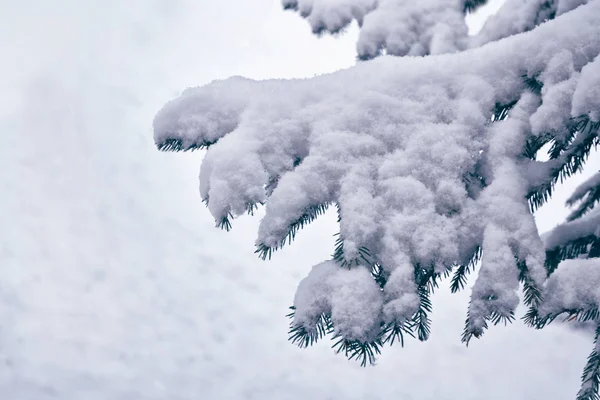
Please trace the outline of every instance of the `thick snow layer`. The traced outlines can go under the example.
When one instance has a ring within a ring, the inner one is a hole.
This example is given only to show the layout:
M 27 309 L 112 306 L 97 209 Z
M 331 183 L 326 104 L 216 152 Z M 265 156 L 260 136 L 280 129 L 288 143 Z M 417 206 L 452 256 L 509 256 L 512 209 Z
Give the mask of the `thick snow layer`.
M 544 286 L 543 294 L 545 301 L 539 309 L 540 315 L 545 315 L 559 313 L 566 309 L 568 310 L 587 309 L 594 307 L 600 307 L 600 260 L 596 258 L 591 259 L 575 259 L 562 261 L 557 269 L 549 278 Z
M 238 77 L 187 90 L 157 113 L 154 123 L 156 144 L 160 146 L 173 139 L 184 148 L 219 141 L 209 148 L 200 173 L 200 191 L 216 221 L 243 214 L 250 204 L 266 203 L 266 213 L 259 228 L 257 245 L 275 248 L 286 242 L 290 227 L 311 207 L 337 202 L 341 209 L 340 237 L 348 241 L 347 261 L 352 261 L 359 248 L 368 248 L 388 273 L 405 268 L 399 275 L 408 277 L 416 264 L 440 272 L 456 264 L 467 264 L 477 246 L 482 245 L 484 257 L 481 272 L 474 288 L 471 314 L 474 329 L 495 311 L 513 312 L 517 304 L 517 267 L 503 269 L 510 254 L 526 261 L 531 279 L 539 286 L 544 278 L 544 248 L 529 211 L 526 195 L 541 177 L 534 174 L 559 162 L 537 163 L 522 160 L 526 139 L 567 125 L 574 94 L 589 82 L 579 79 L 600 52 L 600 1 L 594 1 L 528 32 L 458 54 L 417 58 L 384 57 L 338 72 L 308 79 L 255 81 Z M 399 321 L 410 317 L 414 307 L 400 297 L 415 294 L 398 289 L 393 282 L 385 290 L 387 302 L 405 306 L 385 306 Z M 496 105 L 518 100 L 508 119 L 490 124 L 491 109 Z M 537 77 L 544 85 L 540 95 L 528 90 L 523 77 Z M 478 173 L 489 183 L 483 190 L 477 183 Z M 274 191 L 265 190 L 274 180 L 278 183 Z M 595 78 L 594 69 L 588 69 L 587 76 Z
M 558 225 L 554 229 L 544 236 L 545 247 L 550 250 L 579 238 L 583 238 L 592 235 L 600 235 L 600 208 L 596 207 L 595 209 L 578 219 Z
M 338 33 L 356 19 L 360 28 L 360 34 L 357 44 L 357 55 L 362 58 L 372 58 L 384 53 L 399 56 L 449 53 L 470 47 L 477 47 L 489 42 L 527 31 L 555 16 L 559 16 L 580 6 L 590 0 L 507 0 L 486 22 L 482 29 L 474 37 L 468 37 L 464 16 L 465 0 L 426 0 L 416 1 L 394 0 L 280 0 L 284 8 L 295 10 L 308 21 L 313 32 L 319 34 L 323 32 Z
M 573 115 L 589 114 L 592 120 L 596 121 L 600 121 L 600 93 L 600 56 L 598 56 L 593 63 L 588 64 L 582 69 L 581 84 L 577 88 L 573 96 L 573 107 L 571 113 Z
M 417 399 L 469 399 L 571 398 L 579 386 L 580 370 L 590 349 L 590 337 L 558 326 L 536 332 L 519 324 L 493 331 L 467 349 L 459 343 L 468 293 L 452 295 L 442 288 L 434 298 L 434 336 L 424 345 L 414 342 L 387 350 L 375 368 L 362 369 L 331 353 L 328 342 L 302 351 L 286 342 L 286 313 L 296 287 L 311 266 L 331 253 L 336 216 L 327 215 L 299 234 L 295 244 L 268 263 L 256 259 L 249 239 L 257 229 L 257 221 L 240 218 L 230 234 L 214 229 L 211 216 L 200 204 L 196 187 L 199 152 L 184 156 L 159 153 L 148 138 L 153 114 L 163 100 L 184 86 L 240 73 L 257 77 L 274 76 L 282 71 L 303 76 L 339 68 L 353 59 L 352 43 L 318 42 L 306 36 L 302 22 L 282 15 L 276 3 L 267 0 L 219 2 L 197 1 L 109 1 L 99 2 L 30 0 L 21 2 L 0 2 L 0 46 L 8 62 L 1 63 L 0 129 L 2 133 L 0 191 L 0 398 L 8 400 L 143 400 L 158 399 L 188 400 Z
M 438 54 L 452 52 L 464 47 L 467 31 L 462 10 L 463 2 L 459 0 L 423 0 L 416 2 L 398 0 L 281 0 L 285 8 L 296 9 L 310 24 L 313 32 L 320 33 L 324 31 L 334 33 L 339 32 L 355 19 L 360 26 L 360 34 L 357 44 L 358 55 L 362 58 L 372 58 L 379 55 L 384 48 L 387 54 L 400 55 L 413 55 Z
M 545 0 L 506 0 L 496 14 L 491 16 L 486 22 L 482 29 L 472 40 L 471 46 L 476 46 L 533 29 L 536 26 L 546 21 L 555 15 L 558 16 L 574 9 L 581 5 L 589 2 L 589 0 L 555 0 L 550 2 Z
M 600 173 L 597 173 L 587 179 L 574 190 L 572 195 L 567 199 L 567 204 L 573 204 L 581 200 L 585 200 L 586 195 L 591 191 L 599 186 L 600 186 Z

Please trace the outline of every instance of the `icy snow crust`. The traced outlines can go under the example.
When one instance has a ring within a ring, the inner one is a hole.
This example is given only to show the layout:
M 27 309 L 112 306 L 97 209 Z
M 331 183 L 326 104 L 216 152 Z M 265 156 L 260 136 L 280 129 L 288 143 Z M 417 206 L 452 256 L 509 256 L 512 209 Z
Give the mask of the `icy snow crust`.
M 479 246 L 483 249 L 482 267 L 472 292 L 468 327 L 479 334 L 491 313 L 511 314 L 518 303 L 518 260 L 525 261 L 532 284 L 540 286 L 545 278 L 545 251 L 525 197 L 547 169 L 544 163 L 529 160 L 522 155 L 526 139 L 562 128 L 569 118 L 578 116 L 583 110 L 594 119 L 597 102 L 588 84 L 599 77 L 595 72 L 600 46 L 600 1 L 593 1 L 532 31 L 455 55 L 408 58 L 381 57 L 338 72 L 309 79 L 255 81 L 238 77 L 187 90 L 157 113 L 154 123 L 156 144 L 176 141 L 182 149 L 211 145 L 200 170 L 200 191 L 216 221 L 245 213 L 252 204 L 266 204 L 266 213 L 259 227 L 257 245 L 278 249 L 287 240 L 291 225 L 300 220 L 311 206 L 336 203 L 340 209 L 340 237 L 344 240 L 345 260 L 358 258 L 360 248 L 367 248 L 389 277 L 380 297 L 369 274 L 345 270 L 332 273 L 331 262 L 314 268 L 298 290 L 296 322 L 312 321 L 318 312 L 329 312 L 349 338 L 366 341 L 379 322 L 401 322 L 411 317 L 419 305 L 412 270 L 419 267 L 442 272 L 454 265 L 468 263 Z M 490 117 L 495 107 L 517 101 L 507 120 L 491 123 Z M 529 90 L 524 78 L 535 77 L 544 85 L 540 95 Z M 566 105 L 570 113 L 562 113 L 559 118 L 547 118 Z M 338 288 L 333 282 L 351 282 L 352 290 Z M 328 281 L 319 278 L 327 268 Z M 351 326 L 344 316 L 353 315 Z

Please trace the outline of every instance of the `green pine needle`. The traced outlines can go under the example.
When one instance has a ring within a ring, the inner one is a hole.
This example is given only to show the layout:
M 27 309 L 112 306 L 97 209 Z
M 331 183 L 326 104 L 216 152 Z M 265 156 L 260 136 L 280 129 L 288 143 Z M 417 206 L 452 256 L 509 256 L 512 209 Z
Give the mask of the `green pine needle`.
M 342 353 L 350 360 L 354 360 L 359 361 L 362 367 L 366 367 L 368 364 L 373 366 L 376 362 L 376 356 L 381 354 L 382 342 L 378 339 L 371 342 L 364 342 L 353 340 L 349 340 L 339 337 L 333 337 L 338 339 L 332 346 L 336 354 Z
M 600 400 L 600 397 L 598 392 L 600 381 L 600 354 L 598 354 L 598 342 L 600 334 L 600 325 L 598 325 L 596 329 L 594 344 L 594 348 L 588 358 L 581 377 L 582 382 L 581 387 L 577 395 L 576 400 Z
M 202 142 L 189 144 L 186 146 L 183 145 L 183 140 L 176 138 L 168 138 L 155 145 L 159 151 L 174 151 L 174 152 L 199 150 L 207 148 L 216 143 L 216 141 L 207 141 L 203 140 Z
M 270 260 L 273 252 L 282 248 L 286 243 L 289 244 L 294 240 L 298 231 L 312 222 L 319 216 L 323 214 L 327 211 L 329 204 L 321 204 L 307 207 L 300 217 L 291 223 L 286 234 L 280 242 L 279 244 L 273 247 L 268 246 L 263 243 L 259 243 L 254 253 L 258 254 L 261 259 L 266 260 L 267 258 Z
M 481 246 L 477 246 L 468 264 L 464 265 L 458 266 L 451 279 L 450 289 L 453 294 L 465 288 L 467 281 L 467 275 L 474 271 L 476 266 L 479 262 L 481 260 L 482 254 Z

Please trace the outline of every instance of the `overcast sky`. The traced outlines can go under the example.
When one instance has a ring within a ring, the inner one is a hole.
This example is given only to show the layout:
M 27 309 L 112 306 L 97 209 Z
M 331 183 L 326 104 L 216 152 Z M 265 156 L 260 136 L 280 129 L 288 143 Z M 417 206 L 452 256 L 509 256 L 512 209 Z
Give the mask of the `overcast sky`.
M 0 376 L 0 398 L 9 400 L 82 399 L 388 399 L 561 399 L 574 397 L 591 343 L 589 335 L 558 326 L 542 331 L 531 331 L 518 322 L 508 327 L 496 327 L 467 349 L 459 342 L 466 311 L 468 293 L 450 296 L 446 289 L 434 297 L 433 335 L 428 343 L 408 342 L 407 348 L 387 348 L 376 367 L 364 369 L 332 353 L 327 342 L 302 351 L 287 342 L 287 314 L 296 286 L 312 265 L 330 257 L 336 228 L 332 214 L 325 216 L 301 233 L 295 243 L 268 262 L 258 261 L 252 250 L 258 219 L 241 218 L 229 234 L 217 230 L 198 196 L 197 177 L 202 153 L 168 154 L 154 150 L 151 125 L 155 111 L 185 88 L 236 75 L 258 78 L 308 77 L 353 65 L 356 29 L 339 38 L 314 38 L 305 22 L 292 13 L 281 11 L 278 0 L 54 0 L 0 0 L 0 128 L 2 133 L 0 190 Z M 539 221 L 548 230 L 567 212 L 554 204 Z

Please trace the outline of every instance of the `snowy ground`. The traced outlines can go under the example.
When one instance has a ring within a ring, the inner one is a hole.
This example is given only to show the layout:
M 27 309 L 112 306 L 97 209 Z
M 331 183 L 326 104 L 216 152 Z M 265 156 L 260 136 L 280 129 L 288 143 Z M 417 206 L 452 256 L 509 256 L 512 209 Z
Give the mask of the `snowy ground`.
M 584 361 L 592 346 L 588 334 L 559 327 L 533 332 L 520 324 L 493 329 L 467 349 L 459 343 L 466 310 L 466 294 L 450 296 L 444 288 L 435 298 L 433 335 L 428 343 L 408 342 L 407 348 L 386 349 L 377 367 L 363 369 L 339 356 L 333 355 L 326 342 L 306 351 L 288 344 L 286 312 L 298 283 L 312 265 L 325 259 L 333 248 L 334 218 L 329 214 L 302 232 L 294 245 L 276 254 L 271 262 L 258 261 L 252 246 L 259 219 L 242 218 L 230 233 L 218 231 L 198 198 L 197 173 L 202 153 L 170 154 L 156 152 L 152 142 L 151 121 L 156 110 L 183 88 L 238 74 L 254 78 L 304 76 L 340 69 L 353 63 L 353 33 L 341 40 L 312 38 L 301 18 L 280 11 L 278 0 L 212 2 L 187 0 L 69 1 L 32 0 L 17 2 L 0 1 L 0 46 L 4 60 L 0 66 L 0 131 L 2 135 L 0 189 L 0 400 L 86 399 L 387 399 L 478 399 L 573 398 Z M 540 227 L 547 230 L 566 213 L 557 205 L 540 213 Z

